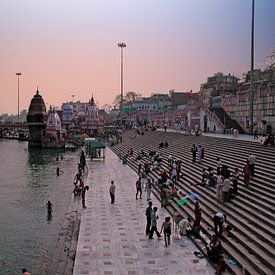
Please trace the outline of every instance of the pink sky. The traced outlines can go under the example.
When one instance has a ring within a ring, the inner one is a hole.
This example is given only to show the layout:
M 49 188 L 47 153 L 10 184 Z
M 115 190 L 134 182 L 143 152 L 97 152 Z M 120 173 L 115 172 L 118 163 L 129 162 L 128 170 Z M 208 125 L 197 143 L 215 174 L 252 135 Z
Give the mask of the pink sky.
M 120 49 L 116 46 L 119 41 L 127 43 L 124 53 L 124 91 L 134 91 L 146 96 L 154 92 L 165 93 L 172 89 L 184 91 L 190 90 L 197 91 L 201 83 L 206 81 L 207 77 L 219 71 L 238 75 L 250 66 L 249 61 L 251 0 L 225 0 L 169 0 L 50 0 L 46 1 L 38 0 L 0 0 L 0 23 L 1 43 L 0 90 L 1 94 L 0 113 L 17 113 L 17 81 L 16 72 L 21 72 L 20 83 L 20 110 L 29 107 L 30 101 L 38 87 L 47 105 L 61 106 L 61 103 L 71 100 L 71 95 L 75 94 L 75 100 L 88 101 L 92 94 L 101 107 L 105 103 L 111 104 L 114 98 L 120 91 Z M 275 9 L 275 1 L 271 0 L 256 1 L 256 63 L 262 60 L 267 52 L 275 47 L 275 21 L 272 13 Z

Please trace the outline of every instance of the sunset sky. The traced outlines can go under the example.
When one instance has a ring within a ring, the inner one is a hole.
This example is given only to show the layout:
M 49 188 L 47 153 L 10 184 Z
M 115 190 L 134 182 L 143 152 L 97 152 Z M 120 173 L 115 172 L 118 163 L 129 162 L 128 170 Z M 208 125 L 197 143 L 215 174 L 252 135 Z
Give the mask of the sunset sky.
M 134 91 L 146 96 L 154 92 L 165 93 L 172 89 L 184 91 L 191 90 L 198 91 L 201 83 L 206 81 L 207 77 L 219 71 L 239 75 L 250 68 L 250 50 L 251 0 L 43 0 L 0 0 L 0 31 L 1 35 L 0 66 L 0 113 L 17 113 L 17 79 L 16 72 L 21 72 L 20 83 L 20 110 L 29 107 L 30 101 L 38 87 L 47 105 L 61 106 L 62 102 L 70 101 L 75 94 L 74 100 L 88 101 L 92 94 L 101 107 L 105 103 L 111 104 L 114 98 L 120 91 L 120 50 L 116 43 L 123 42 L 128 44 L 124 51 L 124 91 Z M 255 0 L 255 64 L 262 62 L 267 52 L 275 47 L 275 0 Z

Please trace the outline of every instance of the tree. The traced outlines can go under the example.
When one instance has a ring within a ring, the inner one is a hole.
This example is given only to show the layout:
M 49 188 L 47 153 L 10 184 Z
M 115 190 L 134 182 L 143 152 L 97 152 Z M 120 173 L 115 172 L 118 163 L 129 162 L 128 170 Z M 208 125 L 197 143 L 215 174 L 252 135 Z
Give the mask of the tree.
M 127 103 L 131 103 L 135 101 L 136 100 L 140 99 L 141 95 L 140 93 L 137 93 L 130 91 L 128 92 L 127 92 L 123 98 L 123 102 L 124 104 Z M 121 94 L 117 94 L 113 102 L 114 106 L 114 108 L 119 108 L 121 103 Z
M 124 98 L 126 102 L 134 102 L 136 100 L 140 99 L 141 95 L 140 93 L 136 93 L 132 91 L 130 91 L 126 93 L 125 98 Z

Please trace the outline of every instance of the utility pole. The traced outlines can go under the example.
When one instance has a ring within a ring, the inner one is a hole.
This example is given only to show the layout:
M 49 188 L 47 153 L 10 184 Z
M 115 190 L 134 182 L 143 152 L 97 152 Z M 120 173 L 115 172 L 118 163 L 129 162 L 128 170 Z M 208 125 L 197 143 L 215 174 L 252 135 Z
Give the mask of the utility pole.
M 253 118 L 254 114 L 253 110 L 254 98 L 254 76 L 254 16 L 255 0 L 252 0 L 252 13 L 251 32 L 251 60 L 250 79 L 250 133 L 253 134 Z
M 126 43 L 120 42 L 119 44 L 118 42 L 118 47 L 122 48 L 121 49 L 121 96 L 120 107 L 120 111 L 122 111 L 123 105 L 123 48 L 127 47 L 126 46 Z

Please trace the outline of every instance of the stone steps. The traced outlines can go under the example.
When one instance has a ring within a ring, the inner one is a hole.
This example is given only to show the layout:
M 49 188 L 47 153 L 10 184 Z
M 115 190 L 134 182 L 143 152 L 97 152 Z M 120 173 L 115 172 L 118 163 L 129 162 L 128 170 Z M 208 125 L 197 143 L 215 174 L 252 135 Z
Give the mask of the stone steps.
M 183 161 L 182 170 L 188 167 L 188 180 L 186 177 L 178 183 L 178 188 L 188 192 L 197 192 L 200 196 L 200 202 L 203 209 L 203 221 L 205 221 L 205 226 L 212 226 L 211 215 L 221 206 L 224 212 L 229 213 L 229 221 L 236 230 L 233 235 L 235 241 L 222 241 L 226 245 L 225 250 L 229 250 L 229 255 L 238 260 L 239 267 L 246 266 L 248 274 L 256 274 L 251 271 L 249 267 L 250 266 L 258 270 L 259 274 L 272 274 L 275 268 L 272 260 L 275 256 L 273 247 L 274 243 L 274 214 L 272 217 L 272 205 L 269 197 L 261 202 L 258 198 L 265 195 L 267 191 L 274 192 L 274 187 L 272 188 L 272 178 L 266 177 L 269 181 L 269 190 L 265 190 L 261 194 L 257 194 L 257 189 L 245 190 L 240 183 L 240 195 L 234 200 L 233 204 L 227 204 L 223 206 L 215 204 L 215 192 L 199 186 L 193 185 L 193 181 L 200 181 L 201 175 L 200 169 L 207 164 L 215 167 L 215 162 L 213 162 L 218 153 L 227 153 L 227 157 L 222 158 L 229 163 L 233 158 L 228 148 L 232 142 L 227 140 L 213 138 L 205 138 L 196 137 L 196 143 L 201 144 L 206 148 L 206 159 L 202 165 L 191 165 L 191 158 L 190 145 L 194 143 L 194 139 L 177 134 L 170 133 L 151 132 L 134 139 L 123 137 L 124 142 L 111 148 L 117 153 L 121 148 L 125 153 L 131 146 L 137 154 L 142 148 L 146 153 L 150 148 L 162 153 L 167 158 L 170 154 L 179 158 Z M 263 172 L 262 166 L 266 167 L 269 160 L 273 161 L 274 151 L 266 153 L 266 148 L 257 146 L 258 144 L 247 142 L 236 142 L 233 146 L 237 146 L 241 156 L 237 158 L 247 157 L 251 151 L 257 156 L 257 174 Z M 170 148 L 158 149 L 159 142 L 167 140 L 173 144 Z M 262 179 L 258 179 L 257 188 L 261 188 L 265 183 Z M 133 161 L 129 161 L 129 165 L 135 169 L 137 164 Z M 242 256 L 240 260 L 233 254 L 238 252 Z M 185 206 L 192 215 L 194 209 Z M 129 138 L 132 131 L 128 131 Z M 260 149 L 264 149 L 262 153 L 264 157 L 261 154 Z M 175 201 L 171 203 L 176 206 Z M 253 255 L 248 253 L 253 252 Z M 235 275 L 238 272 L 234 271 Z M 152 174 L 153 177 L 157 175 Z M 208 145 L 212 143 L 212 146 Z M 207 231 L 206 227 L 204 231 Z M 249 144 L 249 146 L 244 145 Z

